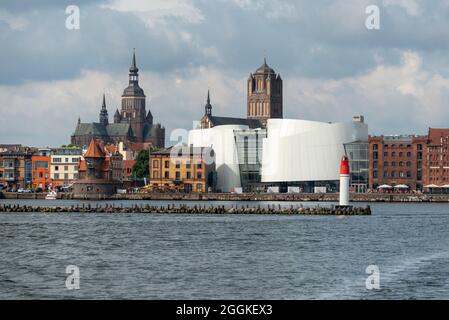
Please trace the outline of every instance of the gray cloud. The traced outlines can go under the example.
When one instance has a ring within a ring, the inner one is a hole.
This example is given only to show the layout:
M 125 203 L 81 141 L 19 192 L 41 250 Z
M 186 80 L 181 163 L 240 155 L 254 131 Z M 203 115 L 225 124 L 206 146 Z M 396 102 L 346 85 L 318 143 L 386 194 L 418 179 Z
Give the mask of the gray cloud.
M 104 88 L 109 95 L 110 115 L 119 103 L 121 91 L 126 85 L 131 49 L 136 46 L 139 67 L 142 71 L 142 82 L 155 118 L 169 129 L 179 127 L 190 128 L 192 120 L 197 120 L 202 115 L 205 93 L 208 88 L 212 89 L 215 114 L 245 116 L 245 78 L 261 64 L 265 54 L 270 64 L 284 77 L 285 116 L 319 120 L 346 120 L 353 114 L 365 114 L 371 131 L 376 133 L 413 132 L 424 133 L 428 126 L 448 126 L 444 119 L 449 71 L 449 7 L 447 1 L 357 0 L 324 1 L 240 0 L 163 0 L 141 1 L 104 0 L 99 1 L 76 1 L 81 10 L 81 29 L 77 31 L 66 30 L 64 8 L 73 1 L 11 1 L 0 4 L 0 40 L 3 45 L 0 54 L 0 111 L 9 117 L 0 119 L 0 134 L 3 142 L 20 142 L 37 145 L 67 143 L 79 114 L 86 121 L 97 119 L 99 98 Z M 377 3 L 381 9 L 381 30 L 369 31 L 364 26 L 366 4 Z M 413 65 L 413 61 L 418 62 L 417 68 L 407 74 L 406 69 Z M 51 127 L 53 134 L 49 136 L 43 128 Z M 18 131 L 17 123 L 24 124 Z

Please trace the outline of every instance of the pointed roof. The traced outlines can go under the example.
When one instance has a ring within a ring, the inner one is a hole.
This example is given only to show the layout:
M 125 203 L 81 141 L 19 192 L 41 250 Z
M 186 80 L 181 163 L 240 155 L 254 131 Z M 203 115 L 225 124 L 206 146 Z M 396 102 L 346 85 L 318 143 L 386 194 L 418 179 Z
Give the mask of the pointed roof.
M 136 63 L 135 53 L 135 49 L 134 47 L 133 52 L 132 64 L 130 68 L 130 70 L 129 68 L 130 73 L 137 73 L 139 69 L 137 68 Z
M 105 156 L 105 154 L 101 147 L 96 139 L 92 139 L 86 152 L 84 156 L 84 158 L 104 158 Z
M 117 107 L 115 114 L 114 113 L 114 117 L 120 117 L 120 113 Z
M 104 92 L 103 94 L 102 109 L 106 109 L 105 94 Z
M 255 73 L 258 74 L 275 74 L 275 71 L 270 67 L 269 66 L 266 61 L 266 58 L 264 58 L 264 63 L 257 69 Z

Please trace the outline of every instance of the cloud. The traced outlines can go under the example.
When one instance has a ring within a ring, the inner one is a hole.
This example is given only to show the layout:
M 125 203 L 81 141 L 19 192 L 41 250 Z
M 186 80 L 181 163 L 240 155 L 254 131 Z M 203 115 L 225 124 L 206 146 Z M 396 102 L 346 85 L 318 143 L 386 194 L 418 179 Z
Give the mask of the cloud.
M 2 24 L 5 24 L 9 28 L 14 31 L 18 31 L 22 30 L 28 25 L 28 21 L 22 17 L 18 17 L 5 10 L 0 10 L 0 28 Z
M 260 65 L 265 54 L 269 64 L 284 78 L 285 116 L 328 121 L 348 120 L 353 114 L 364 114 L 372 132 L 385 133 L 400 131 L 408 133 L 425 132 L 428 126 L 448 126 L 444 111 L 449 97 L 447 83 L 449 76 L 449 10 L 448 1 L 354 0 L 321 1 L 253 0 L 173 0 L 131 1 L 117 0 L 77 1 L 81 12 L 81 29 L 76 31 L 65 30 L 65 6 L 73 2 L 44 0 L 37 2 L 19 0 L 1 3 L 0 8 L 0 42 L 6 44 L 0 54 L 0 112 L 5 116 L 0 119 L 1 141 L 20 142 L 36 145 L 67 143 L 79 114 L 84 122 L 97 120 L 102 90 L 106 90 L 110 116 L 120 102 L 120 95 L 127 82 L 127 69 L 130 63 L 132 48 L 136 47 L 142 85 L 149 98 L 148 103 L 156 119 L 167 127 L 167 131 L 179 127 L 189 128 L 203 113 L 206 92 L 210 87 L 215 115 L 245 116 L 245 86 L 248 75 Z M 365 28 L 365 7 L 370 4 L 378 4 L 381 10 L 381 29 L 373 32 Z
M 358 76 L 329 81 L 315 80 L 301 78 L 286 80 L 285 88 L 286 94 L 287 116 L 331 121 L 348 121 L 352 115 L 364 114 L 372 132 L 388 134 L 401 133 L 419 133 L 424 134 L 429 126 L 448 126 L 445 121 L 446 107 L 446 100 L 449 96 L 449 78 L 438 74 L 430 73 L 423 69 L 423 62 L 421 56 L 415 52 L 407 51 L 401 53 L 401 65 L 389 65 L 381 64 L 370 71 Z M 323 120 L 324 114 L 328 116 Z
M 121 12 L 126 12 L 134 14 L 144 21 L 145 24 L 150 27 L 154 27 L 161 22 L 168 18 L 178 18 L 185 22 L 192 23 L 199 23 L 204 20 L 204 18 L 200 10 L 192 4 L 192 2 L 188 0 L 153 0 L 149 1 L 141 0 L 108 0 L 107 2 L 101 5 L 101 7 Z

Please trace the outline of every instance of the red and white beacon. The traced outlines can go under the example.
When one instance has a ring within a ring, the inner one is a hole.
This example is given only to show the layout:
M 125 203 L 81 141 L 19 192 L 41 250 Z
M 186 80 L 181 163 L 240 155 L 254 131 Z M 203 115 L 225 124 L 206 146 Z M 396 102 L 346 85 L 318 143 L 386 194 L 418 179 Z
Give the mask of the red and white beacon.
M 350 181 L 349 162 L 348 158 L 345 154 L 341 159 L 340 168 L 340 184 L 339 201 L 339 205 L 342 206 L 349 206 L 349 185 Z

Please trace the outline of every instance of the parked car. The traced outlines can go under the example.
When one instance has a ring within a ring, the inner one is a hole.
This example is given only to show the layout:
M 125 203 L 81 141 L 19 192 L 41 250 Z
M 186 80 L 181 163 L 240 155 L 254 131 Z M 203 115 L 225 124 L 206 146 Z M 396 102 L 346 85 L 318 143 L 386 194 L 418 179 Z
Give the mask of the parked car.
M 27 189 L 23 190 L 23 193 L 33 193 L 33 190 L 31 189 Z
M 17 191 L 17 193 L 24 193 L 24 189 L 23 188 L 19 188 Z

